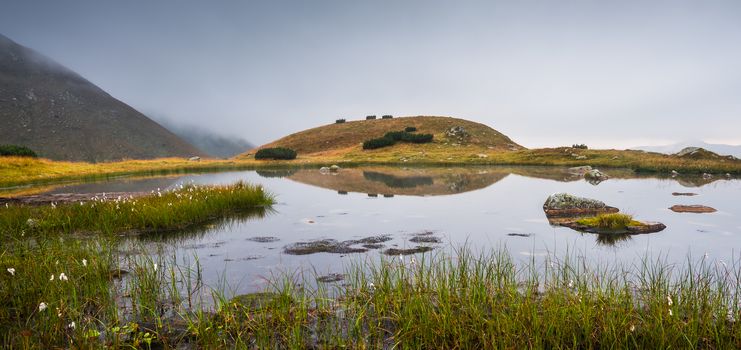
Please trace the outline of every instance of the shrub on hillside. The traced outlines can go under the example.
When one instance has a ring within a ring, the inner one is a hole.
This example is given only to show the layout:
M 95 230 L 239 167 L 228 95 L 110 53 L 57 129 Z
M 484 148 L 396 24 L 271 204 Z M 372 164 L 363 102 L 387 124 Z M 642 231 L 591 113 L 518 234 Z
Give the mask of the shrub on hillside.
M 297 155 L 296 151 L 288 148 L 277 147 L 279 148 L 266 148 L 258 150 L 255 155 L 255 159 L 261 159 L 288 160 L 295 159 Z
M 394 117 L 391 115 L 384 115 L 383 114 L 382 119 L 391 119 Z
M 363 144 L 363 149 L 375 149 L 394 145 L 396 141 L 393 139 L 386 137 L 381 137 L 383 138 L 378 138 L 365 141 Z
M 370 116 L 366 116 L 366 120 L 375 120 L 376 118 L 376 116 L 374 115 L 368 115 Z
M 574 144 L 573 143 L 572 148 L 579 149 L 588 149 L 588 146 L 585 144 Z
M 39 156 L 32 150 L 24 146 L 10 145 L 0 145 L 0 156 L 10 156 L 31 157 L 35 158 Z
M 396 131 L 392 132 L 389 132 L 384 135 L 384 137 L 389 138 L 395 141 L 401 141 L 415 143 L 426 143 L 431 142 L 433 138 L 433 134 L 416 134 L 404 131 Z
M 346 119 L 342 118 L 344 119 L 338 119 L 334 122 L 337 124 L 345 123 L 346 121 Z
M 431 134 L 420 134 L 404 133 L 402 136 L 402 141 L 414 143 L 428 143 L 432 141 L 433 139 L 433 135 Z
M 417 128 L 412 126 L 408 127 L 406 127 L 404 131 L 407 132 L 413 132 L 417 131 Z

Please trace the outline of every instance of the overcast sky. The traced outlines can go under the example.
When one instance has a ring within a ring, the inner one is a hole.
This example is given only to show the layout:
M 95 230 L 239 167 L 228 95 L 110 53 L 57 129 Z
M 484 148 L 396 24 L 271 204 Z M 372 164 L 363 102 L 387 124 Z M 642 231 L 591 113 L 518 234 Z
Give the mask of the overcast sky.
M 581 143 L 602 147 L 622 147 L 668 143 L 693 138 L 741 145 L 741 1 L 480 1 L 278 1 L 196 1 L 174 0 L 68 1 L 1 0 L 0 33 L 71 68 L 116 97 L 148 115 L 179 120 L 261 144 L 296 131 L 332 122 L 337 118 L 358 119 L 370 114 L 455 116 L 489 124 L 527 147 L 554 146 Z

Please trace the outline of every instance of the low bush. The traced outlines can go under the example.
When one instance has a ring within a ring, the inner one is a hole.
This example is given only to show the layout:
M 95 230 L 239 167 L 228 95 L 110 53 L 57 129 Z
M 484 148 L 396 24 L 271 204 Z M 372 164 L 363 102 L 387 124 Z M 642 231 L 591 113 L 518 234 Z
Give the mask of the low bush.
M 406 127 L 404 131 L 407 132 L 413 132 L 417 131 L 417 128 L 412 126 L 408 127 Z
M 433 138 L 433 134 L 415 134 L 404 131 L 397 131 L 391 132 L 386 133 L 384 137 L 389 138 L 395 141 L 401 141 L 415 143 L 426 143 L 431 142 Z
M 27 157 L 31 157 L 35 158 L 39 156 L 31 149 L 24 146 L 12 145 L 0 145 L 0 156 L 12 156 Z
M 382 119 L 391 119 L 394 117 L 391 115 L 384 115 L 383 114 Z
M 258 150 L 255 155 L 255 159 L 262 159 L 285 160 L 291 160 L 296 158 L 297 154 L 294 150 L 287 148 L 277 147 L 279 148 L 266 148 Z
M 574 144 L 573 143 L 572 148 L 579 149 L 588 149 L 588 146 L 585 144 Z
M 376 116 L 374 115 L 368 115 L 370 116 L 366 116 L 366 120 L 375 120 L 376 118 Z
M 394 139 L 386 137 L 381 137 L 383 138 L 378 138 L 365 141 L 363 144 L 363 149 L 375 149 L 394 145 L 396 141 Z
M 402 141 L 414 143 L 428 143 L 432 141 L 433 139 L 433 135 L 431 134 L 420 134 L 404 133 L 402 136 Z
M 346 121 L 346 119 L 342 118 L 344 119 L 338 119 L 334 122 L 337 124 L 345 123 Z

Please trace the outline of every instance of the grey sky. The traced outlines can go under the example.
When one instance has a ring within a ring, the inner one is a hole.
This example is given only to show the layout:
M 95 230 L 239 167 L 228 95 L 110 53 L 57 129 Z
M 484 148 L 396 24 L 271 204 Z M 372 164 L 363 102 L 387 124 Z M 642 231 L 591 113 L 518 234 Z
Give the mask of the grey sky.
M 39 51 L 73 69 L 113 95 L 149 115 L 162 116 L 244 138 L 258 144 L 339 118 L 357 119 L 369 114 L 420 115 L 449 115 L 486 123 L 528 147 L 565 145 L 578 142 L 603 147 L 624 147 L 700 138 L 708 141 L 741 144 L 741 1 L 405 1 L 401 0 L 379 1 L 144 1 L 67 1 L 3 0 L 0 16 L 0 33 Z

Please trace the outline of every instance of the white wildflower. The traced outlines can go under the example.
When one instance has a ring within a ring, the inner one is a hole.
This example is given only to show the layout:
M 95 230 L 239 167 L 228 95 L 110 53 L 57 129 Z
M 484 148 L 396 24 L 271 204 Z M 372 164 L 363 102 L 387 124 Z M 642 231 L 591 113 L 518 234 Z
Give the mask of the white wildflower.
M 673 311 L 670 309 L 669 308 L 668 314 L 669 316 L 673 316 Z
M 85 204 L 81 201 L 79 202 L 80 206 L 83 206 Z
M 667 295 L 667 300 L 668 306 L 672 306 L 673 305 L 673 301 L 670 295 Z
M 573 286 L 573 280 L 569 280 L 568 284 L 568 288 L 572 288 Z
M 54 281 L 55 277 L 55 276 L 53 273 L 50 277 L 49 281 Z
M 47 309 L 48 305 L 44 302 L 41 302 L 38 307 L 39 312 L 41 312 Z
M 87 261 L 86 259 L 82 259 L 82 264 L 85 268 L 87 265 Z
M 76 324 L 73 320 L 72 322 L 68 324 L 68 328 L 73 329 L 77 328 L 76 327 Z
M 158 268 L 158 264 L 156 263 L 154 263 L 153 266 L 155 272 L 156 272 Z
M 15 275 L 16 269 L 11 267 L 12 268 L 7 268 L 7 272 L 11 274 L 13 276 Z
M 60 273 L 59 278 L 60 281 L 68 281 L 68 278 L 65 273 Z

